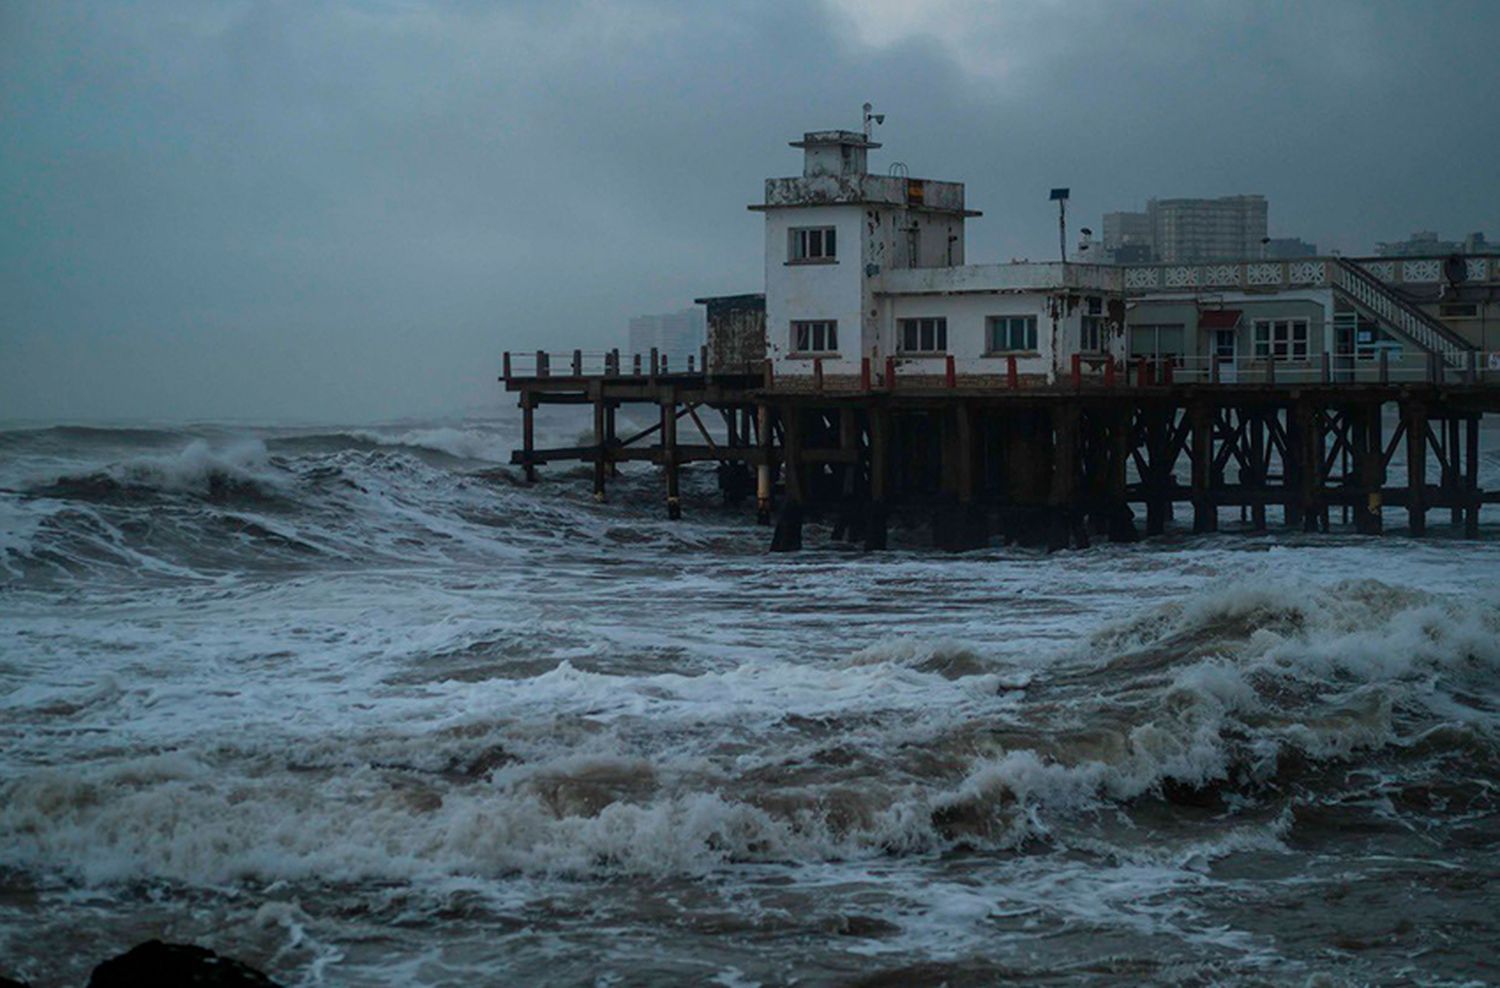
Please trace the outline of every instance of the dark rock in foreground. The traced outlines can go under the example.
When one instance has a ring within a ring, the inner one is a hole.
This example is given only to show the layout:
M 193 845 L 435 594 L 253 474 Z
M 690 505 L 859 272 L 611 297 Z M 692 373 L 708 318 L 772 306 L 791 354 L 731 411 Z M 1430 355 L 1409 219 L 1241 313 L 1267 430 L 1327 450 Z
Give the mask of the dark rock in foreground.
M 168 944 L 158 940 L 151 940 L 137 946 L 126 953 L 99 964 L 94 970 L 88 983 L 88 988 L 137 988 L 147 986 L 174 988 L 278 988 L 266 975 L 238 961 L 220 956 L 208 949 L 190 945 Z

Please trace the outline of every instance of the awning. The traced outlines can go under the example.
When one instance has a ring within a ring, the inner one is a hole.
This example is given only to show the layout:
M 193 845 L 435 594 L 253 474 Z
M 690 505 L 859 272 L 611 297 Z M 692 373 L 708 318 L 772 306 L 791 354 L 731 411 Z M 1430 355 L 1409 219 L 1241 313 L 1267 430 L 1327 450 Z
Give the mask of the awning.
M 1243 310 L 1233 309 L 1215 309 L 1200 312 L 1198 325 L 1202 329 L 1233 329 L 1239 325 Z

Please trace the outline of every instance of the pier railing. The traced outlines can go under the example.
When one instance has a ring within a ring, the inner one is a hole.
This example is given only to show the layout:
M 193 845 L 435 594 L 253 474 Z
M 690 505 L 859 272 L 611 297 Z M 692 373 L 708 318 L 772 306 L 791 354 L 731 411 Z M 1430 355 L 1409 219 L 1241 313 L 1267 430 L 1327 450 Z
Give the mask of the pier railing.
M 646 353 L 623 353 L 618 349 L 603 351 L 587 351 L 579 349 L 557 352 L 541 350 L 516 352 L 506 351 L 502 358 L 502 381 L 517 378 L 582 378 L 586 377 L 651 376 L 703 373 L 707 360 L 706 348 L 701 348 L 697 354 L 670 354 L 654 348 Z
M 890 356 L 880 365 L 864 357 L 858 376 L 825 374 L 821 357 L 811 360 L 811 374 L 777 376 L 771 361 L 714 371 L 756 378 L 764 390 L 821 391 L 879 391 L 949 389 L 982 390 L 1155 387 L 1183 384 L 1235 387 L 1251 386 L 1413 384 L 1500 386 L 1500 352 L 1467 351 L 1455 357 L 1440 354 L 1383 350 L 1357 354 L 1315 353 L 1293 358 L 1271 354 L 1257 357 L 1156 355 L 1119 358 L 1098 354 L 1073 354 L 1068 371 L 1052 380 L 1035 373 L 1021 373 L 1015 357 L 983 372 L 959 371 L 954 356 L 924 358 L 921 362 Z M 654 350 L 643 354 L 623 354 L 620 350 L 504 353 L 502 381 L 577 381 L 602 378 L 706 378 L 707 348 L 694 355 L 668 355 Z
M 1473 351 L 1463 354 L 1456 364 L 1436 353 L 1393 353 L 1384 350 L 1364 355 L 1341 355 L 1322 353 L 1296 359 L 1269 357 L 1229 359 L 1211 356 L 1173 356 L 1132 358 L 1125 371 L 1130 384 L 1157 385 L 1175 383 L 1190 384 L 1274 386 L 1278 385 L 1399 384 L 1426 383 L 1445 385 L 1500 385 L 1500 352 L 1489 354 Z

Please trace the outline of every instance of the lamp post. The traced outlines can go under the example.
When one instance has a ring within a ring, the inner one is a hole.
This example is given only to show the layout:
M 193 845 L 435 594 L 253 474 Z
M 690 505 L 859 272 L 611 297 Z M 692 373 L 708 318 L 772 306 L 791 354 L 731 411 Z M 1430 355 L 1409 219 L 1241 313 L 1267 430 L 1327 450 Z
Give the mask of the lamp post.
M 1061 260 L 1066 264 L 1066 225 L 1065 221 L 1066 205 L 1070 190 L 1066 188 L 1053 188 L 1050 193 L 1049 200 L 1058 202 L 1059 208 L 1059 240 Z

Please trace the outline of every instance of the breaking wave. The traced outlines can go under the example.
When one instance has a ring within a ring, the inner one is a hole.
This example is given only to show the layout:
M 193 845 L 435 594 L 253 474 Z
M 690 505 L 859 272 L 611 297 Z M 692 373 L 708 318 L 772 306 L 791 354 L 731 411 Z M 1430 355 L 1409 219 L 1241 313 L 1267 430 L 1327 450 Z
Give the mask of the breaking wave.
M 508 686 L 512 710 L 588 711 L 597 731 L 578 739 L 553 722 L 478 719 L 416 736 L 376 731 L 349 740 L 185 749 L 100 765 L 28 771 L 0 786 L 0 865 L 63 868 L 94 882 L 161 876 L 209 884 L 243 877 L 378 880 L 429 875 L 572 874 L 697 874 L 735 863 L 811 862 L 928 854 L 966 847 L 1013 853 L 1038 844 L 1090 848 L 1108 840 L 1111 855 L 1215 855 L 1246 846 L 1317 837 L 1318 808 L 1339 804 L 1345 826 L 1362 816 L 1393 815 L 1423 827 L 1461 804 L 1467 814 L 1494 801 L 1489 780 L 1500 765 L 1491 683 L 1500 667 L 1500 601 L 1458 601 L 1364 580 L 1331 584 L 1241 584 L 1207 591 L 1098 632 L 1084 649 L 1051 658 L 1057 671 L 997 677 L 980 646 L 879 646 L 824 665 L 785 669 L 745 666 L 697 675 L 595 675 L 564 665 Z M 1215 822 L 1163 844 L 1160 831 L 1120 831 L 1116 814 L 1151 815 L 1159 805 L 1212 810 Z M 1444 794 L 1392 808 L 1373 797 L 1396 790 Z M 654 748 L 639 748 L 646 717 L 655 732 Z
M 667 523 L 655 470 L 624 465 L 604 506 L 591 499 L 591 471 L 555 468 L 533 489 L 504 464 L 508 424 L 464 422 L 343 429 L 32 430 L 0 436 L 0 900 L 0 954 L 36 955 L 19 973 L 36 982 L 77 983 L 64 953 L 29 946 L 87 936 L 125 948 L 145 922 L 179 922 L 190 900 L 203 937 L 264 936 L 266 966 L 285 983 L 317 983 L 324 960 L 361 983 L 473 984 L 468 960 L 417 973 L 413 956 L 437 943 L 463 954 L 547 981 L 561 952 L 576 959 L 566 982 L 594 983 L 600 954 L 619 943 L 674 960 L 660 981 L 693 981 L 710 930 L 718 969 L 781 978 L 736 951 L 793 943 L 810 982 L 838 983 L 878 953 L 932 963 L 984 957 L 971 983 L 997 981 L 1019 945 L 1044 951 L 1028 973 L 1045 980 L 1084 953 L 1104 980 L 1167 978 L 1164 950 L 1202 983 L 1261 977 L 1300 955 L 1301 972 L 1327 971 L 1327 939 L 1298 940 L 1309 913 L 1357 925 L 1395 873 L 1432 883 L 1423 907 L 1446 916 L 1455 898 L 1482 945 L 1500 814 L 1500 599 L 1492 545 L 1356 540 L 1297 547 L 1228 538 L 1108 547 L 1051 557 L 1013 548 L 940 558 L 923 552 L 763 554 L 765 531 L 713 503 L 713 471 L 686 471 L 691 517 Z M 1453 927 L 1413 921 L 1413 934 L 1371 931 L 1350 982 L 1378 981 Z M 890 983 L 963 982 L 963 970 L 940 966 Z M 495 947 L 495 929 L 526 930 L 527 944 Z M 1452 970 L 1485 951 L 1465 945 Z
M 136 456 L 88 473 L 62 475 L 54 480 L 29 487 L 25 492 L 35 496 L 89 500 L 157 493 L 192 494 L 209 500 L 269 499 L 288 494 L 284 471 L 273 469 L 264 443 L 249 439 L 216 448 L 204 439 L 193 440 L 176 454 Z
M 484 558 L 506 559 L 526 547 L 565 540 L 689 543 L 713 536 L 700 530 L 671 530 L 620 511 L 602 525 L 582 492 L 551 499 L 529 497 L 510 468 L 495 465 L 506 446 L 502 431 L 444 427 L 406 430 L 278 433 L 257 437 L 176 433 L 175 448 L 166 432 L 121 431 L 116 447 L 101 446 L 103 430 L 44 430 L 0 436 L 33 454 L 22 468 L 0 471 L 0 581 L 94 578 L 108 571 L 121 579 L 213 578 L 242 569 L 256 572 L 382 561 L 396 563 Z M 119 451 L 141 443 L 150 450 L 121 456 Z

